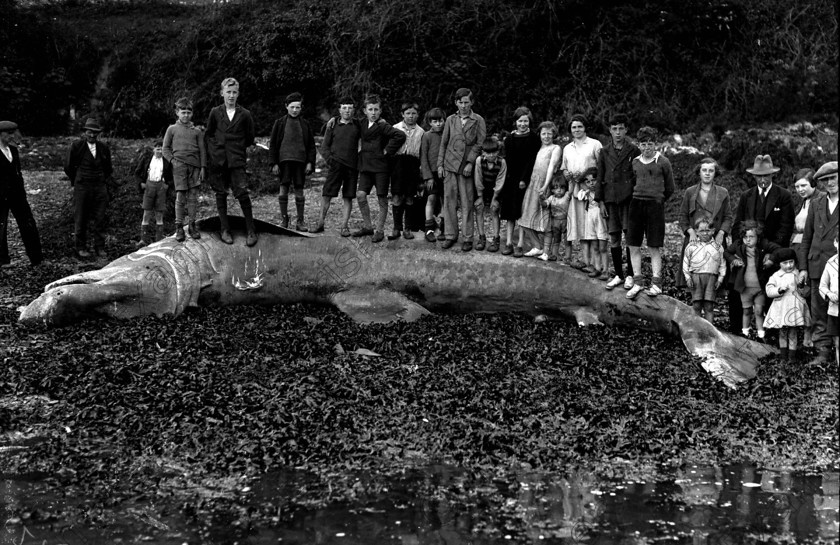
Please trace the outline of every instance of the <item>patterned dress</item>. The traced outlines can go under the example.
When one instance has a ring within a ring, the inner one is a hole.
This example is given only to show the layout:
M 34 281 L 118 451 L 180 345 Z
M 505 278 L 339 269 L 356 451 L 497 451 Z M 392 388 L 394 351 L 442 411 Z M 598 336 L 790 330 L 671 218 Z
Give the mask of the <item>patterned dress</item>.
M 522 206 L 522 214 L 517 223 L 520 227 L 527 228 L 537 232 L 547 232 L 550 226 L 550 210 L 542 205 L 544 198 L 538 191 L 546 180 L 551 159 L 552 152 L 559 146 L 552 144 L 541 148 L 537 154 L 530 181 L 525 193 Z
M 766 293 L 773 301 L 765 318 L 764 327 L 770 329 L 788 327 L 801 327 L 810 325 L 810 313 L 806 301 L 797 288 L 797 276 L 795 271 L 787 273 L 781 270 L 772 275 L 766 286 Z M 787 288 L 783 294 L 779 294 L 779 288 Z

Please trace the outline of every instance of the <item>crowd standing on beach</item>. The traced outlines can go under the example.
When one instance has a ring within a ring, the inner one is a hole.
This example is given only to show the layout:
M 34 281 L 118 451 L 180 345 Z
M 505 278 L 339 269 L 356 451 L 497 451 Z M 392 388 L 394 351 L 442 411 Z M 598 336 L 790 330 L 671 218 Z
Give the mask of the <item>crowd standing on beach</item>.
M 623 287 L 628 299 L 662 294 L 662 249 L 665 238 L 665 203 L 676 189 L 671 163 L 659 150 L 657 130 L 641 126 L 633 143 L 627 136 L 630 120 L 618 113 L 609 118 L 610 141 L 606 146 L 586 135 L 588 119 L 576 113 L 566 125 L 573 139 L 563 148 L 556 144 L 559 128 L 550 120 L 536 125 L 528 107 L 515 110 L 510 133 L 502 140 L 488 133 L 484 118 L 473 110 L 474 96 L 463 87 L 454 93 L 455 113 L 448 116 L 438 107 L 426 111 L 420 124 L 421 106 L 408 100 L 400 106 L 401 121 L 393 126 L 381 118 L 382 100 L 374 94 L 364 97 L 362 118 L 357 118 L 353 98 L 339 99 L 338 115 L 327 122 L 320 151 L 329 169 L 322 193 L 320 216 L 310 232 L 322 233 L 332 198 L 342 195 L 341 237 L 370 237 L 373 244 L 383 242 L 389 202 L 394 220 L 388 240 L 415 238 L 406 212 L 417 203 L 425 211 L 424 240 L 448 250 L 461 241 L 460 250 L 497 252 L 515 258 L 530 257 L 571 266 L 602 282 L 605 290 Z M 791 193 L 772 181 L 778 171 L 769 155 L 759 155 L 748 170 L 757 185 L 743 194 L 733 210 L 727 190 L 714 182 L 721 167 L 710 157 L 699 164 L 699 183 L 684 191 L 678 222 L 685 235 L 677 284 L 689 290 L 695 312 L 712 322 L 718 290 L 727 285 L 731 332 L 762 340 L 768 327 L 778 329 L 782 357 L 796 360 L 800 328 L 806 346 L 816 346 L 819 360 L 836 359 L 838 332 L 838 177 L 836 160 L 798 173 L 794 185 L 800 200 L 795 210 Z M 245 168 L 248 149 L 256 143 L 252 113 L 238 104 L 239 82 L 229 77 L 221 83 L 222 104 L 212 109 L 203 132 L 192 123 L 193 105 L 186 97 L 175 104 L 176 121 L 135 170 L 143 208 L 138 247 L 162 238 L 167 186 L 176 188 L 176 241 L 201 237 L 195 223 L 199 186 L 206 179 L 215 192 L 221 242 L 234 244 L 228 221 L 228 191 L 238 200 L 246 225 L 245 245 L 258 244 Z M 106 210 L 115 188 L 109 146 L 97 140 L 102 128 L 90 117 L 80 138 L 67 151 L 64 169 L 73 186 L 75 251 L 79 258 L 104 257 Z M 297 231 L 309 231 L 305 213 L 304 180 L 315 169 L 316 149 L 313 131 L 301 116 L 303 96 L 293 92 L 285 98 L 286 114 L 275 121 L 269 143 L 270 170 L 280 179 L 279 216 L 281 227 L 290 228 L 289 192 L 294 191 Z M 0 136 L 0 267 L 10 262 L 5 233 L 9 211 L 15 216 L 27 254 L 34 266 L 43 260 L 37 228 L 26 198 L 18 153 L 11 140 L 17 124 L 1 121 Z M 364 225 L 353 233 L 348 227 L 354 199 L 358 204 Z M 642 273 L 642 243 L 651 255 L 652 276 L 647 286 Z M 380 210 L 374 225 L 367 198 L 375 190 Z M 485 212 L 490 211 L 490 233 L 485 231 Z M 573 260 L 573 244 L 580 244 L 580 254 Z M 506 222 L 504 244 L 500 224 Z

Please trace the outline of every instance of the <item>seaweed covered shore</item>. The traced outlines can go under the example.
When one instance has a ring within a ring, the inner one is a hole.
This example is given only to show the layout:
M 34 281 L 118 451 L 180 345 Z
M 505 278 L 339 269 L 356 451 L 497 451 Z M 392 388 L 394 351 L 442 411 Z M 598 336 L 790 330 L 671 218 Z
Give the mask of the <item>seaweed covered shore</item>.
M 679 468 L 698 463 L 717 465 L 742 462 L 814 472 L 838 466 L 838 365 L 789 364 L 771 357 L 764 360 L 756 378 L 732 391 L 710 377 L 676 339 L 624 329 L 543 322 L 521 315 L 432 316 L 410 324 L 360 326 L 334 309 L 304 306 L 194 309 L 177 318 L 151 317 L 123 322 L 89 322 L 58 330 L 26 329 L 17 324 L 17 308 L 33 299 L 48 282 L 98 264 L 77 262 L 65 256 L 68 229 L 59 219 L 69 193 L 57 173 L 30 171 L 25 175 L 49 262 L 38 268 L 29 268 L 18 240 L 11 240 L 17 259 L 0 276 L 0 475 L 46 475 L 57 487 L 85 496 L 85 503 L 61 513 L 33 515 L 25 504 L 6 518 L 51 517 L 70 523 L 107 525 L 118 508 L 151 496 L 160 512 L 176 512 L 205 530 L 202 541 L 215 542 L 213 528 L 226 527 L 237 537 L 283 523 L 308 506 L 352 502 L 364 505 L 389 479 L 415 469 L 443 463 L 489 479 L 507 479 L 522 471 L 565 472 L 577 467 L 602 475 L 629 475 L 655 467 Z M 114 239 L 107 245 L 113 259 L 131 249 L 129 237 L 139 221 L 136 199 L 125 187 L 112 212 Z M 312 475 L 308 486 L 290 489 L 282 498 L 258 501 L 242 493 L 267 473 L 292 469 Z M 468 501 L 463 494 L 446 487 L 429 487 L 417 493 Z M 671 280 L 680 236 L 673 236 L 667 262 Z M 263 210 L 272 209 L 274 198 L 263 197 Z M 505 513 L 511 526 L 526 522 Z M 317 188 L 308 189 L 309 202 L 316 202 Z

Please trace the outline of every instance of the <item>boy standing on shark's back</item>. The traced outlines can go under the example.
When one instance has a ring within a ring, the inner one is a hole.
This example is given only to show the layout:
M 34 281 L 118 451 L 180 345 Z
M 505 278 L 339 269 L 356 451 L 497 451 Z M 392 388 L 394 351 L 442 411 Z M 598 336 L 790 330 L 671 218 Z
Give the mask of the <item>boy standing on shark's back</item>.
M 198 194 L 200 185 L 205 178 L 206 170 L 206 153 L 201 132 L 192 125 L 193 105 L 191 100 L 182 97 L 175 103 L 176 123 L 167 128 L 163 142 L 163 157 L 171 163 L 176 196 L 175 210 L 176 238 L 180 243 L 185 240 L 184 226 L 186 216 L 189 216 L 189 229 L 191 237 L 197 239 L 201 236 L 195 224 L 196 220 Z

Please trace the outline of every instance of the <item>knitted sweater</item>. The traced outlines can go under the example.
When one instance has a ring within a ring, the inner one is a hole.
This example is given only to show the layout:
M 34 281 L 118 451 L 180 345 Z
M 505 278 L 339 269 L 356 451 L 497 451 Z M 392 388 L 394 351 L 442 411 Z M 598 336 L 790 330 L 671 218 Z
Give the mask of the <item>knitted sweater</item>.
M 644 200 L 652 200 L 663 202 L 674 193 L 675 187 L 671 163 L 667 158 L 657 152 L 653 159 L 650 163 L 644 163 L 641 156 L 634 158 L 632 163 L 636 181 L 633 191 L 633 198 Z
M 167 160 L 171 162 L 175 159 L 190 166 L 202 168 L 206 166 L 206 155 L 202 133 L 191 125 L 187 125 L 177 122 L 168 127 L 165 134 L 163 144 L 163 155 Z
M 723 255 L 723 248 L 713 239 L 705 243 L 698 241 L 700 240 L 688 244 L 685 250 L 683 261 L 683 273 L 687 281 L 692 273 L 708 273 L 717 275 L 719 280 L 722 282 L 726 272 L 726 262 Z

